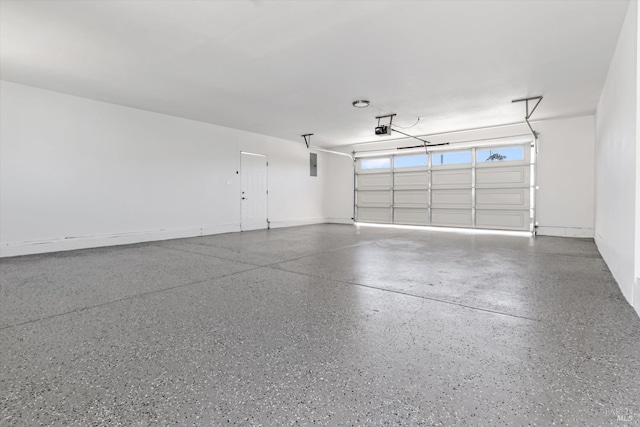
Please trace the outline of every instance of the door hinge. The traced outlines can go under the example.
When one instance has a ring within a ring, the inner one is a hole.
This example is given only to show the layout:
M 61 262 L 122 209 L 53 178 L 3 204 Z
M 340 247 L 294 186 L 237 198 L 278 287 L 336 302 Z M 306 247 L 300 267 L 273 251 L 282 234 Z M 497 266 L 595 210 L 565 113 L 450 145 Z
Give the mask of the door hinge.
M 266 166 L 269 166 L 269 164 L 270 163 L 266 162 Z
M 266 192 L 267 196 L 269 194 L 267 189 Z

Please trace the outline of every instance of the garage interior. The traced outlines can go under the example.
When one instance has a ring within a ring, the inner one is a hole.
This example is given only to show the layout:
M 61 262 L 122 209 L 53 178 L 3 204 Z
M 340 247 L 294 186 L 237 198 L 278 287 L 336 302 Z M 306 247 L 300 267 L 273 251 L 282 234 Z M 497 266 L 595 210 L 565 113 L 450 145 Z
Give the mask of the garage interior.
M 640 422 L 640 170 L 638 1 L 236 1 L 0 1 L 0 405 L 0 425 L 382 425 L 633 425 Z

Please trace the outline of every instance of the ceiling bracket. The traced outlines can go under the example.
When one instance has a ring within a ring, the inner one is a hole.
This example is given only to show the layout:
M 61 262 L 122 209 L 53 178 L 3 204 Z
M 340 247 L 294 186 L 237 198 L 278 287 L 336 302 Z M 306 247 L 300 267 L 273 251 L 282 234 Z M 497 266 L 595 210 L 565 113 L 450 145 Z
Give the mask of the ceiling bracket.
M 513 100 L 512 99 L 512 103 L 521 102 L 525 102 L 526 110 L 525 121 L 536 143 L 538 140 L 538 133 L 534 131 L 529 121 L 532 115 L 542 100 L 544 96 L 536 96 L 534 97 L 530 97 Z M 529 110 L 529 101 L 533 101 L 537 101 L 531 110 Z M 537 143 L 536 145 L 536 153 L 537 151 Z
M 304 139 L 306 146 L 309 150 L 310 147 L 310 144 L 311 136 L 315 134 L 311 133 L 308 133 L 310 134 L 305 134 L 301 135 Z
M 526 108 L 526 114 L 525 119 L 528 120 L 530 119 L 533 113 L 542 100 L 544 96 L 536 96 L 534 97 L 522 98 L 520 99 L 512 100 L 512 103 L 521 102 L 525 102 Z M 531 110 L 530 112 L 529 109 L 529 101 L 534 101 L 532 100 L 537 100 L 536 104 L 535 104 Z
M 390 114 L 374 117 L 378 120 L 378 126 L 380 126 L 380 119 L 387 118 L 389 118 L 389 121 L 388 126 L 392 126 L 393 117 L 397 115 L 394 113 Z

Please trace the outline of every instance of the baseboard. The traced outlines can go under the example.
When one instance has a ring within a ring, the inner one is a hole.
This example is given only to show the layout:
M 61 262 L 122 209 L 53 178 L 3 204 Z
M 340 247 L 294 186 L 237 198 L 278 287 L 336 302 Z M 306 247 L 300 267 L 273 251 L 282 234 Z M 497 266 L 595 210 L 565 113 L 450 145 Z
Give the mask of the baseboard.
M 207 225 L 200 227 L 177 229 L 166 229 L 114 234 L 108 235 L 68 237 L 47 240 L 14 242 L 0 242 L 0 258 L 27 255 L 111 246 L 131 244 L 155 241 L 211 235 L 241 231 L 240 224 L 220 224 L 218 225 Z M 270 228 L 280 228 L 307 225 L 321 224 L 330 222 L 345 221 L 340 223 L 354 223 L 350 220 L 345 220 L 321 218 L 311 218 L 299 220 L 283 220 L 270 222 Z
M 640 317 L 640 278 L 636 277 L 633 285 L 633 289 L 632 293 L 633 297 L 633 301 L 632 305 L 639 317 Z
M 207 225 L 200 227 L 177 229 L 166 229 L 115 234 L 109 235 L 89 236 L 69 237 L 36 241 L 12 242 L 0 242 L 0 258 L 54 252 L 101 247 L 182 238 L 219 234 L 240 231 L 240 224 L 220 224 L 218 225 Z
M 350 218 L 329 218 L 325 221 L 328 223 L 337 224 L 348 224 L 352 225 L 354 224 L 354 220 Z
M 591 228 L 569 227 L 547 226 L 538 226 L 536 234 L 540 235 L 549 236 L 565 237 L 586 238 L 594 238 L 594 230 Z
M 327 218 L 310 218 L 308 219 L 300 219 L 280 220 L 270 221 L 270 228 L 280 228 L 298 226 L 307 225 L 311 225 L 327 223 Z

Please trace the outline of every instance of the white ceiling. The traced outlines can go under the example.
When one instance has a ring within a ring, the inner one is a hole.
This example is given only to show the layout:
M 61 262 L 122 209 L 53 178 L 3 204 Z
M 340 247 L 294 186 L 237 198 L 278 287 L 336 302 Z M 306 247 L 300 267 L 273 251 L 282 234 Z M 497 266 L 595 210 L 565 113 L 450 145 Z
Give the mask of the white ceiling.
M 314 133 L 312 144 L 327 147 L 379 139 L 372 134 L 377 114 L 398 113 L 394 123 L 407 126 L 422 118 L 418 125 L 404 132 L 424 134 L 521 121 L 525 106 L 509 102 L 524 96 L 545 95 L 533 119 L 581 115 L 594 113 L 628 4 L 628 0 L 536 1 L 182 1 L 48 1 L 0 1 L 0 71 L 1 79 L 297 141 L 302 133 Z M 372 100 L 369 109 L 353 109 L 351 101 L 362 98 Z

